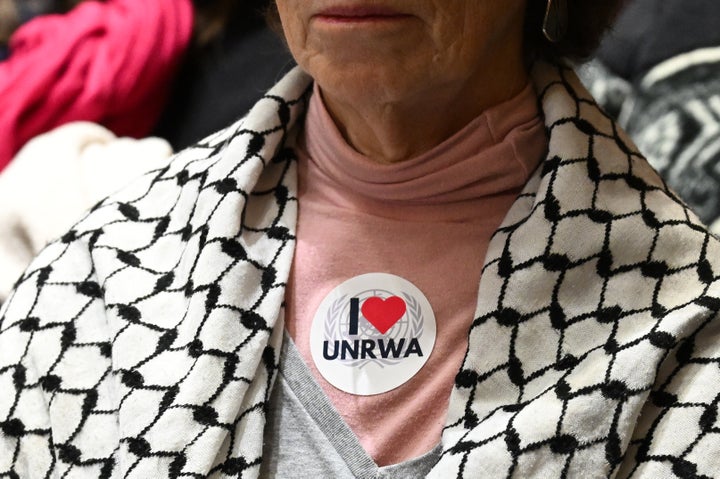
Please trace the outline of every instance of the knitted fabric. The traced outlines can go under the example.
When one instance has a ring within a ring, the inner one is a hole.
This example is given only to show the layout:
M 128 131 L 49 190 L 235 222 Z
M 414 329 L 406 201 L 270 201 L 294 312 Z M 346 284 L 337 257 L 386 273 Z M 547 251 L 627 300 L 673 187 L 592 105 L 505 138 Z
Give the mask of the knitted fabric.
M 668 184 L 716 233 L 720 231 L 720 123 L 720 46 L 696 50 L 673 57 L 651 69 L 638 83 L 629 83 L 616 76 L 599 61 L 592 62 L 584 68 L 582 77 L 599 103 L 614 117 L 646 156 L 651 165 L 659 171 Z
M 169 144 L 160 138 L 146 138 L 141 140 L 118 138 L 110 131 L 96 124 L 84 122 L 74 122 L 57 128 L 30 141 L 16 156 L 11 164 L 0 173 L 0 278 L 0 304 L 5 301 L 14 284 L 35 256 L 51 241 L 62 235 L 96 203 L 146 172 L 165 166 L 173 152 Z
M 282 333 L 282 303 L 293 252 L 296 205 L 296 167 L 290 147 L 311 81 L 298 70 L 292 72 L 240 122 L 177 155 L 168 168 L 154 172 L 104 202 L 34 261 L 0 315 L 0 475 L 25 478 L 46 477 L 257 477 L 262 459 L 264 413 L 277 369 Z M 618 128 L 596 106 L 571 71 L 540 64 L 534 74 L 549 134 L 549 155 L 511 209 L 488 248 L 468 351 L 451 396 L 442 456 L 427 477 L 442 478 L 513 477 L 713 477 L 719 468 L 720 328 L 716 313 L 720 305 L 720 244 L 667 188 Z

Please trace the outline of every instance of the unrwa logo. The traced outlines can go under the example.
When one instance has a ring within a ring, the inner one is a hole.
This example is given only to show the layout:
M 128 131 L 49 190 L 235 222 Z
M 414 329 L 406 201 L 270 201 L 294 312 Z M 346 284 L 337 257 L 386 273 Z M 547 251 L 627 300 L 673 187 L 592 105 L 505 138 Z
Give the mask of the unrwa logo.
M 369 395 L 384 393 L 405 384 L 422 368 L 432 353 L 436 337 L 436 323 L 432 308 L 422 291 L 410 282 L 398 276 L 385 273 L 366 273 L 344 281 L 327 294 L 316 311 L 313 320 L 310 333 L 311 354 L 319 373 L 333 386 L 350 394 Z
M 361 366 L 369 362 L 374 362 L 386 365 L 394 364 L 410 356 L 423 357 L 424 353 L 419 340 L 423 333 L 423 316 L 420 304 L 412 295 L 403 292 L 398 296 L 389 291 L 373 289 L 352 296 L 344 295 L 333 302 L 327 311 L 322 350 L 322 357 L 328 361 L 340 361 L 350 366 Z

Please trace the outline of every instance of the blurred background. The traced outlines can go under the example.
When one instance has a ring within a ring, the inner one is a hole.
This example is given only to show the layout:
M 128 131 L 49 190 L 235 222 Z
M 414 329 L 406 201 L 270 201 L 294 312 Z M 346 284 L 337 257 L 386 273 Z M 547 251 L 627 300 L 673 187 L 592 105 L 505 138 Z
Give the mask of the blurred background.
M 628 0 L 613 29 L 608 32 L 595 57 L 580 69 L 581 76 L 597 100 L 613 118 L 618 120 L 653 166 L 660 172 L 668 183 L 716 234 L 720 231 L 720 133 L 720 3 L 716 0 Z

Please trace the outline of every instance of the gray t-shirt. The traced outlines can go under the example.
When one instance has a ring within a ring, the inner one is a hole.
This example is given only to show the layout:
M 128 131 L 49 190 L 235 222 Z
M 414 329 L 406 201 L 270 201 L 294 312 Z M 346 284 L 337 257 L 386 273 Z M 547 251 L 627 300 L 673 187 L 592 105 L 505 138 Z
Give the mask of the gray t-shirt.
M 391 466 L 379 467 L 362 447 L 355 435 L 332 405 L 314 378 L 289 336 L 285 334 L 278 375 L 271 395 L 265 430 L 265 440 L 260 478 L 303 478 L 364 479 L 415 479 L 425 477 L 439 458 L 441 450 L 440 445 L 420 457 Z

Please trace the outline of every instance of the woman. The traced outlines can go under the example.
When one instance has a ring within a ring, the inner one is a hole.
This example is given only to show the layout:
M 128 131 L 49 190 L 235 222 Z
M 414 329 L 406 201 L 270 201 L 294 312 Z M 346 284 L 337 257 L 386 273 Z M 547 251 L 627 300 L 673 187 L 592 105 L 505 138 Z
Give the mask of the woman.
M 25 478 L 65 473 L 69 477 L 711 477 L 718 469 L 717 394 L 717 242 L 664 184 L 587 94 L 569 69 L 536 62 L 530 81 L 526 62 L 538 55 L 582 54 L 596 13 L 578 1 L 565 13 L 561 4 L 530 1 L 383 1 L 361 2 L 277 0 L 287 42 L 302 69 L 291 72 L 237 124 L 180 153 L 168 168 L 149 175 L 107 200 L 37 258 L 4 308 L 0 339 L 1 422 L 0 472 Z M 542 26 L 556 43 L 535 47 Z

